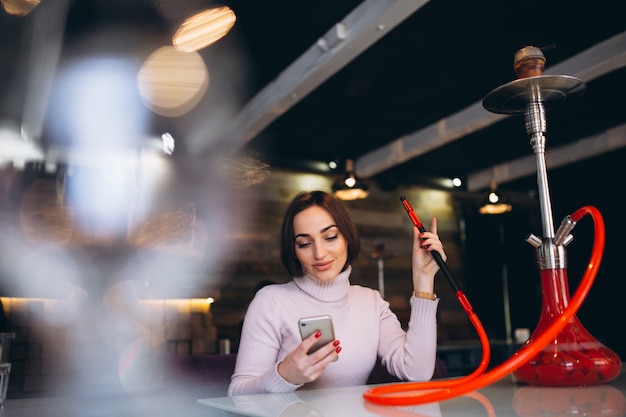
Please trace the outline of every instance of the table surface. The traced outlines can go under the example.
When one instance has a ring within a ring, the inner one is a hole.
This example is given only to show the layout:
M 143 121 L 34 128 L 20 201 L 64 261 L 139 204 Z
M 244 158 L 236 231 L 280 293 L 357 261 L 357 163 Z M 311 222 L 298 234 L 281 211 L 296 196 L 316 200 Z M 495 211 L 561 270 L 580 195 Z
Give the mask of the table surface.
M 518 385 L 509 376 L 476 392 L 437 403 L 404 407 L 379 406 L 365 401 L 362 395 L 372 385 L 314 390 L 299 390 L 293 393 L 281 394 L 266 394 L 198 399 L 188 392 L 172 392 L 168 394 L 148 395 L 139 393 L 119 395 L 106 394 L 69 397 L 65 396 L 11 399 L 6 402 L 5 409 L 0 411 L 0 417 L 153 417 L 157 416 L 200 417 L 248 416 L 263 417 L 361 417 L 380 416 L 403 417 L 476 417 L 512 416 L 517 417 L 613 417 L 626 416 L 626 373 L 622 373 L 618 378 L 608 384 L 585 387 L 541 387 Z
M 257 417 L 360 417 L 381 416 L 476 417 L 508 416 L 531 417 L 585 416 L 590 417 L 626 416 L 626 373 L 622 373 L 618 378 L 607 384 L 585 387 L 541 387 L 516 384 L 511 376 L 505 378 L 480 390 L 440 402 L 413 406 L 396 407 L 375 405 L 364 400 L 362 394 L 373 386 L 364 386 L 298 391 L 286 394 L 267 394 L 199 399 L 199 403 L 208 407 L 225 411 L 232 415 L 243 415 Z

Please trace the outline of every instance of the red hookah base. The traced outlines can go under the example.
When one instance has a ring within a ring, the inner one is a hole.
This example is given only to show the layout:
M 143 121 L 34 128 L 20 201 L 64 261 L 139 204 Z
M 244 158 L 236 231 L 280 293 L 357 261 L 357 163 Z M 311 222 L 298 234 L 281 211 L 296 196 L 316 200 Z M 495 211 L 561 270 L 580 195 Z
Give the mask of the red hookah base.
M 513 373 L 520 382 L 536 385 L 553 386 L 586 386 L 606 383 L 614 379 L 621 373 L 622 363 L 619 356 L 592 336 L 579 321 L 577 316 L 573 316 L 565 325 L 561 331 L 543 350 Z M 520 351 L 533 342 L 535 338 L 542 334 L 547 327 L 562 314 L 569 302 L 569 291 L 567 277 L 565 269 L 541 270 L 542 294 L 543 298 L 542 313 L 537 327 L 529 339 Z
M 557 337 L 542 351 L 529 361 L 516 370 L 513 374 L 520 382 L 533 385 L 554 386 L 585 386 L 603 384 L 611 381 L 620 375 L 622 366 L 621 360 L 614 352 L 607 348 L 599 342 L 575 343 L 559 341 Z M 531 339 L 526 343 L 532 343 Z

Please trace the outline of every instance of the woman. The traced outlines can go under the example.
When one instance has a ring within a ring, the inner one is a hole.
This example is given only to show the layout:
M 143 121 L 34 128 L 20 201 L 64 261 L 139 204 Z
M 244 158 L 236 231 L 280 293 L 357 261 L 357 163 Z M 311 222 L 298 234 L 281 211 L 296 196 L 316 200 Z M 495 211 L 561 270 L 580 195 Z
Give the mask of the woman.
M 431 232 L 420 233 L 415 227 L 413 244 L 412 265 L 413 294 L 410 299 L 411 313 L 408 331 L 404 331 L 395 315 L 376 290 L 350 284 L 351 265 L 360 252 L 360 241 L 354 225 L 342 204 L 328 193 L 313 191 L 298 194 L 289 205 L 284 217 L 281 232 L 281 261 L 293 279 L 287 283 L 268 286 L 257 292 L 246 313 L 235 371 L 228 392 L 229 396 L 273 392 L 291 392 L 303 386 L 307 388 L 364 385 L 379 356 L 390 373 L 401 379 L 417 381 L 429 380 L 433 376 L 436 354 L 436 312 L 439 300 L 434 295 L 434 277 L 439 268 L 429 252 L 436 250 L 446 259 L 442 245 L 436 233 L 436 218 L 431 221 Z M 336 339 L 308 356 L 307 351 L 321 335 L 317 332 L 301 341 L 297 319 L 324 314 L 332 316 Z

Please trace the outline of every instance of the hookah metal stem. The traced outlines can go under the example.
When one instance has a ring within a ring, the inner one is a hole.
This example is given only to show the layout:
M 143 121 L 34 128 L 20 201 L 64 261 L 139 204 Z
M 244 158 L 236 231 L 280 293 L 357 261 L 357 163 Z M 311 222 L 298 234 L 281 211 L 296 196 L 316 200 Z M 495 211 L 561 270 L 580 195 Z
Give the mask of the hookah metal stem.
M 433 250 L 430 252 L 440 269 L 444 274 L 449 284 L 455 293 L 455 294 L 459 292 L 459 288 L 454 279 L 449 269 L 439 253 L 439 252 Z M 417 227 L 420 232 L 426 232 L 426 230 L 413 209 L 405 197 L 401 195 L 400 199 L 403 205 L 415 227 Z
M 554 237 L 554 229 L 552 215 L 552 211 L 550 199 L 545 158 L 545 150 L 547 126 L 547 122 L 544 104 L 542 100 L 540 88 L 535 85 L 530 90 L 531 99 L 527 105 L 525 113 L 525 120 L 526 130 L 531 139 L 531 145 L 536 156 L 537 172 L 537 180 L 544 237 L 546 239 L 550 239 Z

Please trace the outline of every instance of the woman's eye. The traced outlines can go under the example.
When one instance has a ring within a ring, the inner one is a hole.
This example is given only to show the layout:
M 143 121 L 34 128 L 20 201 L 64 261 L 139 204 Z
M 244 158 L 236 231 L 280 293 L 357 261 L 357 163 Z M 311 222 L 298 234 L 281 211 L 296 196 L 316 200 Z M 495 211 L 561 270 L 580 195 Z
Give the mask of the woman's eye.
M 306 242 L 302 243 L 296 243 L 296 247 L 300 249 L 303 248 L 304 248 L 310 245 L 310 242 Z
M 327 237 L 326 240 L 328 241 L 332 241 L 337 239 L 338 237 L 338 235 L 332 235 L 334 236 Z

